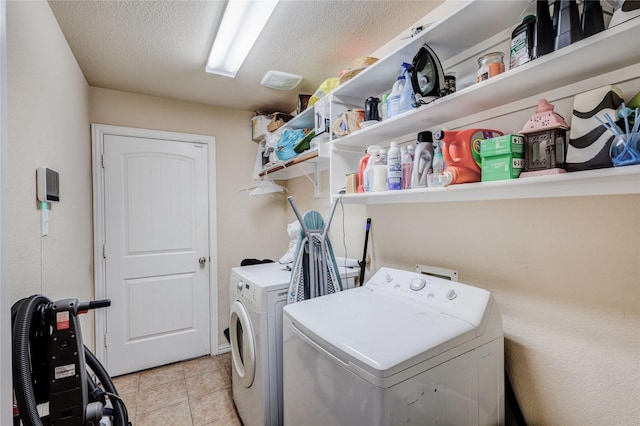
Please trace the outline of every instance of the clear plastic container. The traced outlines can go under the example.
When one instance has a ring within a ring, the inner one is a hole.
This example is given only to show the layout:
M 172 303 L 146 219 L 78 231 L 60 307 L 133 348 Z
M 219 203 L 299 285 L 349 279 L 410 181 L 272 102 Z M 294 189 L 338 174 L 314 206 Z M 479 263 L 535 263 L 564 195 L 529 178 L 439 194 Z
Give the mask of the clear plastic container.
M 613 164 L 615 167 L 629 165 L 640 164 L 640 133 L 629 133 L 614 137 L 610 147 L 610 157 Z

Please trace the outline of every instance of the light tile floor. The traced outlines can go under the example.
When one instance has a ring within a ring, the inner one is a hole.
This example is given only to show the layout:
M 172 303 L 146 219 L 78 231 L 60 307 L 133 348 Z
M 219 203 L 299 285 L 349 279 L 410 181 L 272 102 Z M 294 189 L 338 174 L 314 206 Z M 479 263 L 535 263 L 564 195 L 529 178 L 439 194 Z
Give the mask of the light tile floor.
M 242 426 L 233 402 L 231 384 L 231 366 L 230 353 L 216 356 L 208 356 L 172 364 L 114 378 L 114 383 L 118 392 L 125 402 L 133 426 L 163 425 L 182 426 Z

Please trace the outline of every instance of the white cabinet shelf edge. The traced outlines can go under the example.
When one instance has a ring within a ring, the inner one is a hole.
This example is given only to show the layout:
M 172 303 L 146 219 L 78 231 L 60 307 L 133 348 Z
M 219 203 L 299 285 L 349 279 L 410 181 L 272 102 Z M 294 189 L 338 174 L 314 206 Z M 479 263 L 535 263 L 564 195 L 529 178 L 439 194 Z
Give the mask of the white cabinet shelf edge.
M 531 177 L 519 179 L 461 184 L 442 188 L 426 188 L 406 190 L 352 194 L 342 195 L 342 202 L 346 204 L 386 204 L 463 201 L 497 200 L 514 199 L 612 195 L 633 194 L 640 194 L 640 165 L 566 173 L 558 175 Z

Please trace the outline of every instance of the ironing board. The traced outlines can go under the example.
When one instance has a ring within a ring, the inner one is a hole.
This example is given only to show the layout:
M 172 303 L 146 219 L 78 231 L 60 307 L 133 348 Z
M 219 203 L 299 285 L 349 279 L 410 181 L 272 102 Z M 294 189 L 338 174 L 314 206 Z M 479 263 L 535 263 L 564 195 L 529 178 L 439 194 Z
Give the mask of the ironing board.
M 300 232 L 292 266 L 292 272 L 287 301 L 288 304 L 337 292 L 342 290 L 342 285 L 331 244 L 327 234 L 337 203 L 337 198 L 333 203 L 328 221 L 325 223 L 319 212 L 315 211 L 308 211 L 302 217 L 290 195 L 287 199 L 291 205 L 301 226 Z

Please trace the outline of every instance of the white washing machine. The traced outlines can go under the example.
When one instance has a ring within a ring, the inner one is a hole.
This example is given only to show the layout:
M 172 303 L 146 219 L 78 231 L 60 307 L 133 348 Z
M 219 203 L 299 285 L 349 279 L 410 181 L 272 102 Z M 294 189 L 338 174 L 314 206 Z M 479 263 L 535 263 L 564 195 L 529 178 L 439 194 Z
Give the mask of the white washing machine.
M 285 306 L 283 311 L 284 335 L 284 426 L 312 425 L 353 426 L 446 424 L 451 425 L 504 425 L 504 346 L 502 322 L 498 307 L 488 291 L 439 278 L 382 267 L 363 287 Z
M 230 318 L 229 333 L 232 363 L 232 382 L 233 398 L 238 412 L 245 426 L 274 425 L 283 425 L 282 388 L 282 341 L 282 310 L 286 303 L 291 272 L 279 263 L 260 264 L 233 268 L 230 277 Z M 360 270 L 340 267 L 343 287 L 352 288 Z

